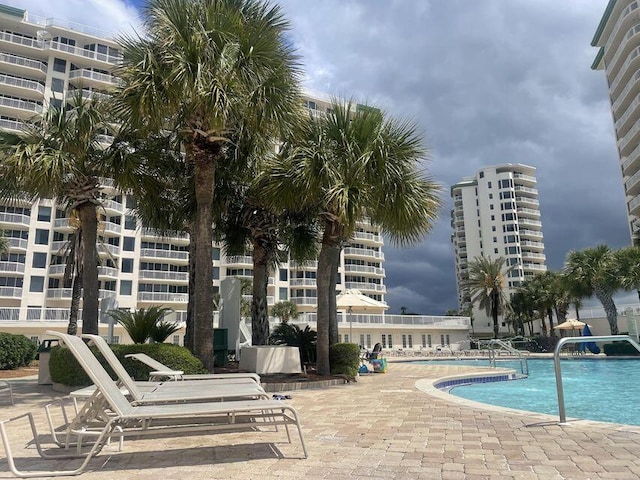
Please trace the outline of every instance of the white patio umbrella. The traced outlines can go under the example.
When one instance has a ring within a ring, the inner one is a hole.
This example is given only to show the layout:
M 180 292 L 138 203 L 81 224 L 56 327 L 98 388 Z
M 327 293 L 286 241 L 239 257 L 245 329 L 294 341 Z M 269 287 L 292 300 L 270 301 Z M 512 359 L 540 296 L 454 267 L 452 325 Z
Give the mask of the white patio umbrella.
M 346 289 L 336 297 L 336 308 L 346 310 L 348 314 L 350 327 L 349 332 L 349 337 L 350 341 L 353 341 L 352 332 L 352 322 L 351 313 L 381 313 L 390 307 L 387 304 L 376 300 L 363 294 L 360 290 L 354 289 Z
M 585 323 L 575 319 L 568 319 L 568 320 L 553 327 L 554 329 L 563 330 L 568 330 L 579 329 L 583 328 L 586 324 Z

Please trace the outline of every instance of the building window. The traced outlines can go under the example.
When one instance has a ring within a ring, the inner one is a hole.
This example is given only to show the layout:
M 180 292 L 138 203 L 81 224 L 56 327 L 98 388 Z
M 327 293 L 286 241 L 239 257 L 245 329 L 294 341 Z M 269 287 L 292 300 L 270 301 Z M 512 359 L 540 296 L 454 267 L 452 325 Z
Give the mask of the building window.
M 44 277 L 42 276 L 31 276 L 30 287 L 29 291 L 32 292 L 43 292 L 44 286 Z
M 387 345 L 386 334 L 382 334 L 381 337 L 382 348 L 387 348 Z
M 421 346 L 422 348 L 426 348 L 427 344 L 426 343 L 426 336 L 427 335 L 423 334 L 421 336 Z
M 123 250 L 126 251 L 134 251 L 135 247 L 135 237 L 124 237 L 123 240 Z
M 413 347 L 413 345 L 412 334 L 408 334 L 407 338 L 408 342 L 408 348 L 412 349 Z
M 445 338 L 444 334 L 441 334 L 440 336 L 440 340 L 441 346 L 445 346 Z
M 44 206 L 40 206 L 39 205 L 37 221 L 42 221 L 49 222 L 51 219 L 51 214 L 52 210 L 51 207 Z
M 49 235 L 49 231 L 47 230 L 40 229 L 36 229 L 35 242 L 35 244 L 42 245 L 47 245 L 48 243 Z
M 406 334 L 402 334 L 402 348 L 407 348 L 407 336 Z
M 121 280 L 120 283 L 120 293 L 121 295 L 130 296 L 132 293 L 132 281 L 130 280 Z
M 494 253 L 496 254 L 500 253 L 499 252 L 498 248 L 494 248 Z
M 214 247 L 212 250 L 212 259 L 215 260 L 220 260 L 220 248 Z
M 388 348 L 393 348 L 393 341 L 392 334 L 388 334 L 387 336 L 388 344 Z
M 52 92 L 58 93 L 62 93 L 64 90 L 64 80 L 59 78 L 58 78 L 53 77 L 51 83 L 51 88 Z
M 429 348 L 432 347 L 432 338 L 431 334 L 428 334 L 427 337 L 427 345 Z
M 493 194 L 490 193 L 489 195 L 489 199 L 493 199 Z
M 490 210 L 493 210 L 494 209 L 494 205 L 492 204 L 490 204 Z
M 287 281 L 288 279 L 288 271 L 285 269 L 279 269 L 279 280 L 282 281 Z
M 495 221 L 495 215 L 491 215 L 491 221 Z
M 212 272 L 212 278 L 215 280 L 219 280 L 220 278 L 220 268 L 218 267 L 213 267 Z
M 129 258 L 122 258 L 121 262 L 121 272 L 126 273 L 132 273 L 133 271 L 133 259 Z
M 488 188 L 492 188 L 492 183 L 490 180 L 488 183 Z
M 55 58 L 54 61 L 54 71 L 62 73 L 66 73 L 66 69 L 67 61 L 63 59 Z
M 348 343 L 350 342 L 349 337 L 349 335 L 348 334 L 344 334 L 344 343 Z
M 125 221 L 124 228 L 127 230 L 135 230 L 137 226 L 136 219 L 136 217 L 134 216 L 129 215 L 125 215 Z
M 450 346 L 450 337 L 448 333 L 446 336 L 446 345 L 449 346 Z
M 172 344 L 176 345 L 180 345 L 180 336 L 178 335 L 173 335 L 172 340 Z
M 480 171 L 482 172 L 479 172 L 479 178 L 484 178 L 484 172 Z
M 371 338 L 371 334 L 366 334 L 366 347 L 367 349 L 371 348 L 372 339 Z
M 279 300 L 281 301 L 285 301 L 289 298 L 287 298 L 288 292 L 288 288 L 286 287 L 280 287 L 279 290 Z
M 46 253 L 35 252 L 33 255 L 32 267 L 35 268 L 46 268 L 47 257 Z
M 364 348 L 365 344 L 365 336 L 364 334 L 360 334 L 359 337 L 359 346 L 362 348 Z

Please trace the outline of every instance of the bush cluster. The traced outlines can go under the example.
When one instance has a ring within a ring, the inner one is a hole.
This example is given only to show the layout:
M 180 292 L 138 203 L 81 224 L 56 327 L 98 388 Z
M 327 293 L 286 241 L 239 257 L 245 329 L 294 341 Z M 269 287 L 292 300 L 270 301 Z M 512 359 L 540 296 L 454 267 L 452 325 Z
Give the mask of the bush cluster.
M 612 343 L 604 344 L 603 349 L 604 353 L 608 356 L 636 356 L 640 355 L 640 351 L 639 353 L 634 346 L 629 343 L 625 342 L 616 342 Z
M 154 344 L 111 345 L 111 348 L 132 378 L 141 381 L 147 381 L 151 368 L 136 360 L 125 358 L 125 355 L 135 353 L 144 353 L 173 369 L 182 371 L 186 374 L 195 374 L 208 373 L 200 361 L 189 352 L 186 348 L 171 344 L 158 343 Z M 90 379 L 68 349 L 63 346 L 57 346 L 52 349 L 49 366 L 51 377 L 53 382 L 69 386 L 86 386 L 92 383 Z M 114 380 L 116 376 L 95 346 L 89 347 Z
M 330 358 L 331 374 L 340 375 L 346 375 L 350 377 L 354 377 L 357 375 L 360 362 L 360 349 L 358 345 L 351 343 L 338 343 L 330 346 L 329 354 Z
M 24 335 L 16 335 L 4 332 L 0 332 L 0 370 L 12 370 L 24 366 L 28 366 L 35 358 L 37 350 L 36 345 Z

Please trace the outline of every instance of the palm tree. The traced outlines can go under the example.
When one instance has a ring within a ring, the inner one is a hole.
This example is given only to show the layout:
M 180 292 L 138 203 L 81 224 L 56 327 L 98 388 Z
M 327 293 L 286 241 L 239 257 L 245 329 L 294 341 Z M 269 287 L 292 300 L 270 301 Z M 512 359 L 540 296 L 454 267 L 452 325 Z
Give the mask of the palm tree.
M 632 246 L 621 249 L 615 252 L 620 270 L 620 275 L 622 286 L 625 290 L 638 290 L 638 294 L 640 298 L 640 246 L 636 245 L 634 239 L 634 245 Z
M 595 295 L 602 305 L 605 311 L 612 335 L 618 335 L 617 316 L 617 311 L 613 296 L 618 289 L 622 287 L 622 280 L 619 273 L 618 259 L 614 252 L 606 245 L 599 246 L 578 251 L 572 251 L 568 254 L 564 269 L 566 274 L 574 284 L 581 297 L 588 297 Z
M 195 353 L 209 370 L 213 370 L 212 298 L 212 229 L 216 166 L 225 156 L 242 118 L 249 117 L 254 127 L 262 128 L 263 124 L 272 125 L 292 111 L 297 100 L 297 64 L 291 45 L 284 36 L 289 26 L 279 7 L 260 0 L 149 0 L 142 9 L 146 36 L 121 38 L 125 60 L 118 72 L 124 83 L 120 97 L 124 106 L 123 111 L 134 125 L 155 131 L 168 130 L 175 132 L 183 146 L 186 162 L 192 166 L 196 205 L 195 230 L 192 234 L 196 244 L 195 261 L 198 266 L 195 273 Z
M 281 319 L 282 323 L 287 323 L 290 319 L 294 319 L 298 318 L 298 313 L 297 306 L 294 302 L 288 301 L 281 301 L 275 304 L 274 304 L 270 311 L 271 315 Z
M 112 177 L 123 174 L 126 163 L 114 164 L 110 150 L 105 147 L 106 134 L 114 134 L 113 118 L 107 105 L 97 101 L 84 99 L 80 91 L 61 109 L 50 107 L 40 120 L 35 120 L 27 124 L 25 131 L 19 134 L 5 133 L 0 134 L 0 197 L 5 198 L 53 198 L 65 208 L 69 217 L 73 215 L 77 216 L 82 232 L 82 245 L 83 333 L 98 334 L 98 259 L 96 242 L 98 222 L 97 209 L 101 202 L 100 177 Z
M 107 312 L 115 321 L 124 327 L 131 339 L 136 344 L 146 343 L 150 337 L 161 338 L 160 332 L 155 332 L 160 322 L 162 326 L 160 328 L 163 334 L 172 329 L 166 325 L 175 326 L 173 324 L 163 322 L 164 317 L 168 314 L 172 312 L 172 309 L 166 307 L 152 306 L 147 309 L 143 308 L 133 312 L 122 310 L 112 310 Z M 167 336 L 177 330 L 174 328 Z
M 380 226 L 392 242 L 403 245 L 414 243 L 429 231 L 435 220 L 441 204 L 440 194 L 441 188 L 425 175 L 419 163 L 426 155 L 421 136 L 413 123 L 388 118 L 378 109 L 367 107 L 363 108 L 334 100 L 326 114 L 319 118 L 309 117 L 294 137 L 286 141 L 280 156 L 265 173 L 274 179 L 265 190 L 270 199 L 285 208 L 303 205 L 314 208 L 323 230 L 317 270 L 317 368 L 321 375 L 329 375 L 329 347 L 331 340 L 330 331 L 337 335 L 336 293 L 337 269 L 343 245 L 354 235 L 357 223 L 369 219 L 372 224 Z
M 484 308 L 486 312 L 493 320 L 494 338 L 498 338 L 499 330 L 498 316 L 502 314 L 507 303 L 507 299 L 505 293 L 505 277 L 506 271 L 502 272 L 505 261 L 504 257 L 492 258 L 481 256 L 475 258 L 469 262 L 469 278 L 467 282 L 467 286 L 471 293 L 473 303 L 478 303 L 480 309 Z

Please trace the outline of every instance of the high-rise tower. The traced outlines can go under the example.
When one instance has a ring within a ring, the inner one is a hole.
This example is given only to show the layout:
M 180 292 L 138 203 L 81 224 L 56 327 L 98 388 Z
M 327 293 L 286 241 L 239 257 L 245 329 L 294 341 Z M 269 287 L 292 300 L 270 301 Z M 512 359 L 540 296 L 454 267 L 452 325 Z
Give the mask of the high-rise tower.
M 505 164 L 483 168 L 473 177 L 467 177 L 450 188 L 454 206 L 451 212 L 452 240 L 454 249 L 456 276 L 459 304 L 461 309 L 471 306 L 471 295 L 465 284 L 468 279 L 468 265 L 473 259 L 480 256 L 493 258 L 505 257 L 505 269 L 513 265 L 507 276 L 505 285 L 507 296 L 520 286 L 522 281 L 546 269 L 542 228 L 534 167 L 518 164 Z M 492 333 L 493 324 L 484 311 L 474 305 L 474 331 L 479 334 Z M 500 327 L 506 331 L 504 321 Z

